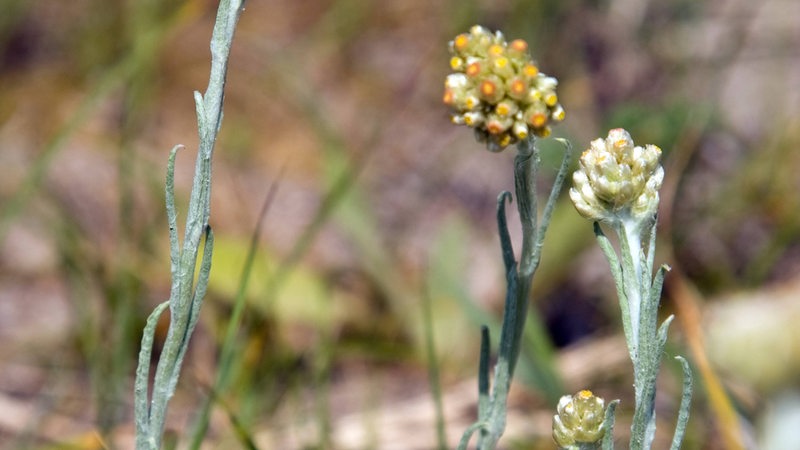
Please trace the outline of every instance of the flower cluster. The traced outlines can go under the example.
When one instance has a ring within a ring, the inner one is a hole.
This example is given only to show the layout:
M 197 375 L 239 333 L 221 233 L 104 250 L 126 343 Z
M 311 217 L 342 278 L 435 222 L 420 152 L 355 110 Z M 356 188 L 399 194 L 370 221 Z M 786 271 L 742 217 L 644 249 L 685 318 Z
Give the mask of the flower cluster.
M 453 108 L 452 122 L 456 124 L 463 124 L 474 128 L 478 141 L 487 143 L 489 151 L 500 151 L 509 145 L 526 138 L 531 134 L 542 137 L 549 135 L 550 131 L 549 123 L 563 121 L 565 114 L 556 94 L 557 80 L 540 72 L 528 53 L 528 44 L 520 39 L 507 43 L 501 32 L 492 33 L 484 27 L 476 25 L 469 32 L 458 35 L 450 44 L 450 66 L 454 72 L 446 78 L 443 102 Z
M 655 214 L 659 201 L 658 191 L 662 185 L 664 172 L 659 162 L 662 150 L 655 145 L 635 146 L 630 134 L 626 130 L 617 128 L 609 131 L 607 138 L 592 140 L 590 148 L 584 151 L 580 159 L 580 167 L 573 175 L 573 186 L 570 190 L 569 195 L 579 213 L 588 219 L 600 221 L 620 221 L 633 220 L 637 222 L 648 220 Z
M 557 413 L 553 418 L 553 438 L 559 447 L 565 449 L 572 449 L 585 448 L 580 444 L 589 444 L 597 442 L 603 437 L 605 431 L 603 426 L 605 415 L 604 399 L 595 396 L 590 390 L 583 390 L 572 396 L 566 395 L 561 397 L 557 406 Z

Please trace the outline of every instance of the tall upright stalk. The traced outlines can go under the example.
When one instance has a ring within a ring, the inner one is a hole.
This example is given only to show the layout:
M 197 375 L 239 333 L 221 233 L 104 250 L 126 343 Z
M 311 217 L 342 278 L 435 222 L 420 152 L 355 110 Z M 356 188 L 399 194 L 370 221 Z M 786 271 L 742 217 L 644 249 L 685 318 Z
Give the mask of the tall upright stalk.
M 174 191 L 174 168 L 177 151 L 181 146 L 174 147 L 169 158 L 166 183 L 166 203 L 169 226 L 171 271 L 172 282 L 169 300 L 159 305 L 149 317 L 144 330 L 135 381 L 134 396 L 137 450 L 158 450 L 161 446 L 169 401 L 173 395 L 179 378 L 181 366 L 197 321 L 209 279 L 213 246 L 213 234 L 209 226 L 211 183 L 211 164 L 214 147 L 223 116 L 222 110 L 228 61 L 236 25 L 243 10 L 243 0 L 221 0 L 219 6 L 210 46 L 211 54 L 211 69 L 208 87 L 204 95 L 194 92 L 200 140 L 182 247 L 179 241 Z M 151 396 L 149 390 L 150 362 L 156 324 L 160 315 L 169 307 L 170 313 L 170 324 L 155 373 Z M 195 281 L 195 269 L 203 244 L 199 275 Z
M 506 427 L 507 397 L 519 356 L 528 308 L 532 278 L 539 264 L 545 234 L 571 159 L 571 148 L 566 141 L 562 162 L 540 220 L 537 190 L 537 177 L 540 166 L 540 157 L 535 138 L 548 136 L 551 132 L 550 124 L 564 120 L 565 114 L 556 94 L 557 80 L 541 72 L 528 53 L 528 44 L 519 38 L 508 43 L 501 32 L 492 32 L 477 24 L 466 33 L 458 34 L 449 45 L 451 54 L 450 65 L 454 72 L 446 77 L 443 101 L 453 109 L 452 122 L 473 128 L 476 137 L 490 152 L 499 152 L 516 143 L 518 151 L 514 163 L 514 177 L 516 200 L 522 228 L 522 249 L 517 262 L 507 227 L 505 205 L 513 196 L 505 191 L 498 197 L 497 218 L 507 286 L 498 355 L 493 382 L 489 381 L 490 338 L 486 327 L 482 332 L 478 379 L 478 420 L 464 432 L 458 449 L 466 449 L 473 434 L 478 431 L 477 447 L 482 450 L 494 449 Z
M 516 261 L 505 218 L 505 204 L 511 197 L 510 193 L 504 191 L 498 198 L 498 225 L 507 281 L 506 299 L 500 339 L 498 359 L 495 367 L 493 383 L 489 383 L 488 364 L 484 361 L 480 364 L 479 381 L 479 396 L 485 400 L 479 403 L 478 420 L 463 436 L 458 449 L 466 449 L 472 433 L 479 430 L 477 449 L 483 450 L 494 449 L 505 429 L 507 410 L 507 397 L 520 353 L 522 336 L 527 316 L 532 280 L 541 258 L 542 245 L 553 210 L 571 161 L 571 148 L 566 141 L 562 162 L 540 220 L 538 214 L 538 199 L 536 191 L 536 177 L 540 164 L 540 156 L 534 137 L 520 142 L 515 160 L 515 179 L 517 206 L 522 226 L 523 238 L 520 259 Z M 488 334 L 482 341 L 481 355 L 488 355 Z M 482 361 L 489 356 L 482 356 Z
M 581 156 L 579 169 L 575 171 L 570 196 L 579 214 L 594 221 L 594 230 L 598 243 L 608 262 L 616 285 L 624 332 L 634 371 L 634 411 L 629 449 L 634 450 L 650 449 L 655 437 L 656 425 L 655 404 L 656 382 L 672 315 L 658 326 L 658 311 L 664 278 L 669 268 L 664 265 L 654 271 L 656 235 L 656 215 L 664 172 L 660 164 L 661 149 L 654 145 L 635 146 L 630 134 L 623 129 L 612 129 L 605 139 L 595 139 Z M 575 445 L 610 450 L 613 446 L 613 411 L 606 415 L 605 429 L 586 435 L 583 420 L 576 420 L 579 402 L 592 397 L 590 391 L 588 395 L 565 396 L 559 404 L 559 412 L 554 418 L 554 437 L 561 448 L 573 449 Z M 692 388 L 691 371 L 687 361 L 681 357 L 675 357 L 682 363 L 684 375 L 683 393 L 671 449 L 676 450 L 680 447 L 688 420 Z M 603 222 L 618 236 L 619 255 L 601 227 Z M 584 418 L 597 418 L 599 413 L 584 414 Z M 603 431 L 607 438 L 600 442 Z M 596 421 L 586 419 L 596 425 Z

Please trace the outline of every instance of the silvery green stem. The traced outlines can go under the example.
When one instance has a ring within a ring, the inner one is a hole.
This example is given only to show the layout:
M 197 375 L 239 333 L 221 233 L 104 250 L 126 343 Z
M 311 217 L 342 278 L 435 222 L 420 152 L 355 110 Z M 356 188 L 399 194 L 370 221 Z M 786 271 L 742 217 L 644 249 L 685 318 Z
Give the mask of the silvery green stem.
M 487 330 L 482 333 L 480 365 L 479 370 L 479 402 L 478 421 L 466 430 L 459 445 L 458 449 L 466 449 L 473 433 L 478 432 L 477 448 L 481 450 L 494 450 L 506 427 L 507 397 L 521 348 L 520 344 L 526 319 L 532 278 L 540 261 L 542 245 L 552 212 L 564 181 L 571 158 L 571 146 L 564 140 L 565 149 L 562 162 L 540 220 L 538 216 L 538 201 L 536 193 L 536 177 L 540 163 L 539 152 L 535 144 L 536 140 L 532 137 L 518 143 L 518 153 L 515 159 L 515 188 L 523 235 L 522 249 L 519 264 L 515 259 L 505 217 L 505 203 L 511 199 L 511 194 L 503 191 L 498 198 L 497 219 L 507 284 L 505 306 L 497 361 L 490 393 L 488 358 L 489 352 L 489 339 Z
M 631 449 L 650 448 L 655 432 L 655 384 L 660 362 L 661 349 L 655 342 L 656 337 L 654 327 L 649 327 L 649 321 L 657 319 L 657 308 L 651 308 L 650 302 L 654 299 L 657 305 L 660 298 L 650 299 L 649 283 L 644 280 L 645 274 L 648 280 L 652 273 L 652 267 L 642 267 L 643 262 L 642 235 L 641 224 L 633 220 L 625 220 L 618 228 L 623 265 L 622 269 L 623 283 L 628 304 L 631 326 L 631 338 L 629 345 L 634 367 L 635 409 L 631 440 Z M 655 221 L 653 221 L 651 235 L 655 234 Z M 656 316 L 649 318 L 650 313 Z
M 663 265 L 654 274 L 654 261 L 656 237 L 656 213 L 659 202 L 659 190 L 663 183 L 664 171 L 660 163 L 661 149 L 654 145 L 636 146 L 628 132 L 620 127 L 609 131 L 607 137 L 593 140 L 580 157 L 579 168 L 573 175 L 573 186 L 570 190 L 570 198 L 581 215 L 594 221 L 594 229 L 598 242 L 608 261 L 617 291 L 625 337 L 634 370 L 635 405 L 630 444 L 631 450 L 650 449 L 655 435 L 655 406 L 656 382 L 671 316 L 658 327 L 658 311 L 664 277 L 669 268 Z M 691 372 L 687 363 L 681 359 L 684 367 L 684 392 L 672 448 L 679 448 L 688 417 L 691 389 Z M 600 227 L 602 221 L 618 235 L 619 255 Z M 609 435 L 602 448 L 609 450 L 614 444 Z M 613 425 L 613 410 L 610 419 L 606 424 Z
M 656 219 L 645 222 L 624 219 L 610 225 L 619 236 L 620 248 L 619 258 L 602 231 L 599 225 L 595 223 L 595 231 L 598 241 L 610 264 L 619 296 L 625 335 L 634 370 L 635 407 L 631 431 L 630 450 L 651 449 L 656 429 L 655 405 L 656 381 L 672 315 L 657 327 L 659 305 L 664 277 L 669 267 L 663 266 L 654 273 L 653 267 L 656 230 Z M 685 360 L 681 359 L 684 367 L 684 392 L 672 448 L 679 448 L 687 421 L 691 394 L 691 372 Z M 643 236 L 649 238 L 647 250 L 642 245 Z
M 639 325 L 641 316 L 642 288 L 640 281 L 645 270 L 642 266 L 642 259 L 640 255 L 641 249 L 641 240 L 639 224 L 632 220 L 624 221 L 618 231 L 622 241 L 627 243 L 627 252 L 623 255 L 630 258 L 630 263 L 623 266 L 624 280 L 629 313 L 631 317 L 631 330 L 630 351 L 632 355 L 637 355 L 640 332 L 639 333 Z
M 150 317 L 144 331 L 135 382 L 136 450 L 155 450 L 160 448 L 169 399 L 173 396 L 189 341 L 198 319 L 210 272 L 213 247 L 213 235 L 209 226 L 211 182 L 211 163 L 214 146 L 223 116 L 222 111 L 228 59 L 236 25 L 243 8 L 243 0 L 222 0 L 219 6 L 210 46 L 212 58 L 209 84 L 205 94 L 194 92 L 200 142 L 187 215 L 183 244 L 181 249 L 177 233 L 177 216 L 174 194 L 174 166 L 178 145 L 171 151 L 167 172 L 166 199 L 169 228 L 172 283 L 168 304 L 170 311 L 170 324 L 156 370 L 151 397 L 148 392 L 151 354 L 156 321 L 166 306 L 159 306 Z M 195 284 L 195 270 L 201 245 L 205 236 L 199 274 Z

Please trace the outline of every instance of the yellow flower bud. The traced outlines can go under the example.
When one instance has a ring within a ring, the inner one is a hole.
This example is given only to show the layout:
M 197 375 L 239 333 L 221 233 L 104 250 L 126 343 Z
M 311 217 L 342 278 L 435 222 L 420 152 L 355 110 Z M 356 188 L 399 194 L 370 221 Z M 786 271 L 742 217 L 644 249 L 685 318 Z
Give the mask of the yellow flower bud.
M 465 72 L 468 76 L 472 78 L 476 78 L 485 73 L 486 71 L 484 66 L 481 62 L 477 61 L 473 61 L 466 66 Z
M 485 122 L 485 116 L 480 112 L 472 111 L 474 112 L 468 112 L 463 115 L 464 120 L 464 124 L 468 126 L 473 127 L 479 126 Z
M 545 126 L 545 127 L 533 130 L 534 134 L 539 137 L 544 138 L 548 137 L 550 135 L 552 131 L 550 127 L 549 126 Z
M 457 54 L 464 53 L 467 49 L 469 45 L 470 41 L 470 36 L 465 33 L 460 34 L 452 41 L 451 46 L 452 50 Z
M 505 90 L 504 85 L 498 76 L 490 75 L 483 79 L 479 85 L 479 94 L 482 100 L 491 104 L 495 104 L 501 100 L 502 100 L 505 95 Z
M 510 60 L 507 57 L 503 56 L 494 59 L 493 61 L 492 70 L 495 74 L 506 79 L 512 77 L 514 74 L 514 68 Z
M 521 39 L 517 39 L 510 42 L 508 48 L 509 54 L 513 57 L 517 58 L 519 57 L 523 57 L 527 54 L 528 50 L 528 46 L 527 42 Z
M 508 99 L 507 99 L 498 103 L 495 108 L 495 112 L 498 116 L 505 117 L 510 117 L 516 114 L 518 110 L 518 104 Z
M 453 56 L 450 61 L 450 65 L 452 70 L 460 71 L 461 69 L 462 71 L 465 66 L 465 61 L 461 58 L 457 56 Z
M 570 190 L 570 197 L 580 214 L 592 220 L 620 221 L 633 220 L 638 222 L 652 218 L 657 209 L 659 201 L 658 191 L 663 181 L 664 172 L 659 162 L 661 151 L 657 146 L 649 145 L 643 147 L 635 145 L 628 132 L 623 129 L 612 129 L 605 139 L 597 139 L 591 142 L 590 148 L 584 151 L 579 162 L 579 168 L 573 175 L 573 186 Z
M 534 107 L 541 109 L 540 106 L 544 104 L 542 93 L 538 89 L 534 88 L 530 88 L 526 95 L 526 102 Z
M 529 129 L 527 125 L 523 122 L 519 121 L 515 121 L 512 127 L 512 131 L 514 136 L 519 140 L 523 140 L 528 137 L 529 133 Z
M 530 80 L 534 80 L 539 74 L 540 73 L 538 67 L 532 63 L 527 63 L 523 68 L 522 73 Z
M 590 390 L 583 390 L 572 396 L 566 395 L 561 398 L 557 406 L 557 413 L 553 418 L 553 439 L 561 449 L 576 449 L 581 448 L 581 444 L 590 444 L 598 442 L 604 435 L 603 425 L 605 414 L 604 399 L 595 396 Z
M 501 117 L 496 114 L 491 114 L 486 118 L 485 126 L 490 135 L 500 135 L 504 133 L 511 127 L 514 122 L 511 118 L 505 117 Z
M 478 109 L 481 105 L 481 101 L 479 97 L 475 93 L 470 91 L 465 94 L 463 104 L 463 109 L 467 111 L 472 111 Z
M 548 119 L 547 110 L 539 105 L 533 105 L 526 110 L 524 116 L 526 121 L 531 127 L 536 129 L 544 127 L 547 123 Z
M 554 121 L 563 121 L 565 117 L 565 111 L 562 106 L 558 103 L 551 113 L 551 119 Z
M 496 151 L 532 135 L 543 137 L 550 134 L 550 123 L 564 120 L 564 109 L 558 102 L 556 91 L 557 81 L 540 72 L 528 53 L 528 44 L 519 38 L 508 44 L 501 32 L 491 33 L 488 29 L 475 25 L 468 32 L 457 35 L 450 43 L 450 67 L 454 72 L 447 77 L 443 102 L 453 110 L 453 122 L 473 127 L 478 140 L 487 144 L 490 150 Z
M 503 45 L 497 44 L 492 44 L 488 49 L 488 56 L 491 58 L 497 58 L 504 57 L 505 55 L 505 49 Z
M 510 78 L 507 84 L 507 95 L 513 99 L 519 101 L 525 99 L 528 93 L 528 84 L 524 78 L 518 77 Z
M 443 96 L 443 103 L 444 103 L 449 106 L 453 106 L 456 102 L 455 98 L 455 94 L 453 90 L 448 88 L 446 88 L 444 93 Z

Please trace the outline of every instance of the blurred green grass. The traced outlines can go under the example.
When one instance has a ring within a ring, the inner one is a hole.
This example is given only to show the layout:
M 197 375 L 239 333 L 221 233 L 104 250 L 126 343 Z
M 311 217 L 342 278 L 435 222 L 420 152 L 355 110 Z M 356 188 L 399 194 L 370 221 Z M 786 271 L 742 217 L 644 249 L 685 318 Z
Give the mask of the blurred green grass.
M 216 160 L 212 223 L 217 243 L 209 301 L 182 380 L 170 429 L 184 442 L 195 420 L 195 408 L 208 396 L 263 194 L 285 166 L 255 254 L 229 390 L 214 393 L 209 447 L 242 446 L 249 439 L 266 448 L 356 448 L 342 432 L 347 417 L 365 429 L 361 447 L 388 448 L 393 430 L 356 414 L 418 399 L 428 404 L 422 285 L 429 286 L 433 332 L 445 397 L 475 375 L 480 323 L 496 324 L 503 295 L 500 256 L 492 223 L 496 193 L 511 186 L 510 158 L 490 158 L 466 131 L 448 124 L 440 90 L 447 70 L 446 41 L 476 22 L 528 40 L 542 70 L 560 78 L 560 96 L 569 117 L 555 135 L 568 137 L 578 149 L 610 127 L 627 127 L 638 142 L 655 142 L 665 150 L 668 175 L 676 186 L 665 244 L 672 247 L 675 262 L 707 298 L 739 289 L 752 289 L 797 278 L 798 228 L 797 121 L 789 86 L 798 66 L 788 43 L 798 27 L 784 24 L 773 12 L 775 1 L 753 11 L 748 5 L 732 6 L 733 12 L 679 0 L 621 13 L 619 1 L 593 5 L 568 0 L 516 1 L 491 6 L 476 2 L 369 1 L 249 2 L 235 41 L 224 120 Z M 0 394 L 24 413 L 22 424 L 0 424 L 0 441 L 10 449 L 75 443 L 76 448 L 97 448 L 96 431 L 110 447 L 128 448 L 131 378 L 142 322 L 153 305 L 167 296 L 166 222 L 161 184 L 168 150 L 176 143 L 195 144 L 191 91 L 203 85 L 214 2 L 3 1 L 0 24 L 0 291 L 6 296 L 7 318 L 0 322 Z M 546 324 L 568 323 L 568 341 L 590 343 L 615 332 L 614 299 L 592 257 L 591 229 L 563 201 L 558 205 L 533 293 Z M 546 416 L 552 394 L 527 383 L 514 413 Z M 521 448 L 550 448 L 546 421 L 508 431 Z M 593 377 L 579 380 L 617 397 L 626 395 L 625 377 Z M 445 410 L 448 433 L 457 435 L 471 419 L 469 411 Z M 769 401 L 735 374 L 722 373 L 743 397 Z M 690 430 L 691 448 L 718 448 L 699 425 Z M 763 409 L 741 400 L 743 414 L 758 424 Z M 596 315 L 589 325 L 569 314 L 589 305 Z M 417 422 L 434 448 L 434 419 Z M 711 415 L 700 394 L 695 404 L 695 421 Z M 188 192 L 189 163 L 178 168 L 178 183 Z M 759 31 L 765 20 L 781 39 L 768 40 Z M 26 313 L 33 301 L 45 312 L 30 318 Z M 681 170 L 669 172 L 670 163 L 686 154 Z M 67 311 L 66 323 L 52 319 L 47 312 Z M 43 286 L 58 285 L 56 296 L 41 295 Z

